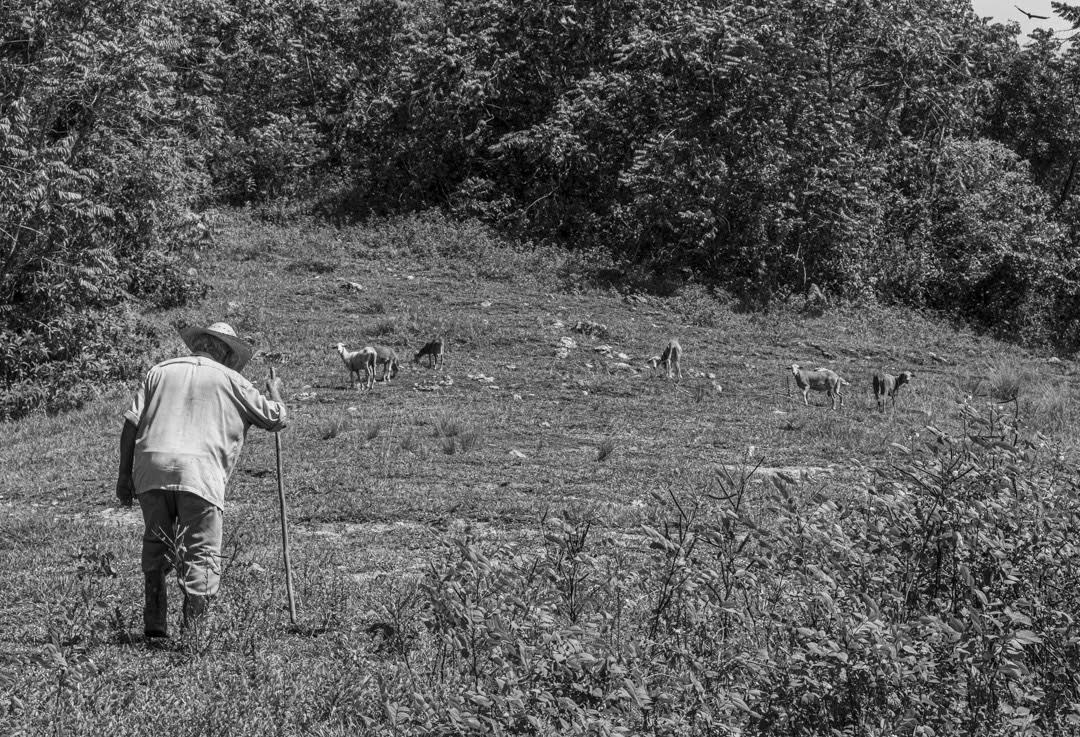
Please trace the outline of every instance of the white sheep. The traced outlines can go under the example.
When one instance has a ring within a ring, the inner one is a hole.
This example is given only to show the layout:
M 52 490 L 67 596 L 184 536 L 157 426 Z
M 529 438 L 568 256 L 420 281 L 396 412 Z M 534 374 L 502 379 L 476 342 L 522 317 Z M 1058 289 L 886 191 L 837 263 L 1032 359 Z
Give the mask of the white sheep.
M 398 358 L 396 352 L 393 348 L 386 346 L 377 344 L 371 347 L 376 352 L 375 367 L 382 366 L 383 370 L 382 376 L 380 380 L 386 382 L 388 378 L 393 378 L 397 375 L 399 366 Z
M 808 406 L 808 394 L 811 389 L 817 391 L 825 391 L 831 402 L 831 408 L 836 410 L 836 401 L 838 397 L 841 408 L 845 402 L 840 391 L 840 386 L 849 386 L 849 383 L 832 370 L 822 367 L 812 371 L 801 369 L 798 364 L 791 364 L 791 370 L 797 385 L 802 392 L 804 400 L 804 405 Z
M 351 385 L 355 385 L 353 378 L 354 374 L 358 382 L 360 378 L 360 372 L 364 371 L 364 378 L 365 388 L 370 391 L 374 383 L 375 365 L 377 354 L 376 350 L 370 346 L 366 346 L 356 351 L 348 351 L 342 343 L 337 343 L 335 347 L 349 373 L 349 381 Z
M 873 388 L 879 411 L 884 412 L 884 407 L 886 399 L 891 399 L 895 407 L 895 394 L 904 384 L 909 383 L 914 376 L 913 372 L 907 371 L 903 371 L 897 377 L 887 373 L 874 374 L 873 379 Z

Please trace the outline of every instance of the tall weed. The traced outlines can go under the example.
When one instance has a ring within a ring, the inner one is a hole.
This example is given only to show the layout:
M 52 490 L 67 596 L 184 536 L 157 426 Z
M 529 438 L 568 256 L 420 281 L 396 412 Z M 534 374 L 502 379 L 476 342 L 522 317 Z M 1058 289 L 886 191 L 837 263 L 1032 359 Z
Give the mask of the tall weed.
M 901 462 L 840 499 L 826 490 L 807 491 L 783 475 L 770 476 L 768 485 L 751 484 L 754 468 L 720 473 L 709 485 L 686 494 L 654 495 L 654 520 L 641 528 L 646 546 L 619 547 L 595 536 L 594 521 L 571 517 L 546 523 L 545 548 L 503 547 L 488 551 L 472 533 L 453 541 L 453 551 L 426 576 L 423 622 L 431 659 L 410 664 L 423 687 L 423 699 L 401 688 L 390 699 L 393 726 L 406 732 L 662 733 L 713 734 L 718 726 L 755 735 L 1004 734 L 1037 729 L 1046 734 L 1068 734 L 1080 718 L 1080 683 L 1064 677 L 1080 654 L 1070 623 L 1080 614 L 1080 550 L 1069 543 L 1080 533 L 1080 502 L 1055 463 L 1021 436 L 1010 415 L 964 407 L 965 433 L 957 437 L 938 432 Z

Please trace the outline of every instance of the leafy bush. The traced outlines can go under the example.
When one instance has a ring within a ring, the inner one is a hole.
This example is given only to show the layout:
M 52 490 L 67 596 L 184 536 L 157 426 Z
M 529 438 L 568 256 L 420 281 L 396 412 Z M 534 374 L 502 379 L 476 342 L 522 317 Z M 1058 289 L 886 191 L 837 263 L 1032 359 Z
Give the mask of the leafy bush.
M 182 54 L 168 38 L 183 36 L 183 30 L 162 3 L 152 2 L 129 9 L 122 2 L 92 5 L 59 3 L 40 8 L 4 6 L 0 16 L 0 166 L 0 221 L 5 242 L 0 277 L 0 418 L 41 407 L 64 407 L 77 403 L 94 384 L 131 375 L 148 337 L 123 306 L 133 298 L 147 300 L 151 306 L 179 304 L 201 293 L 202 286 L 189 277 L 178 259 L 185 248 L 198 242 L 204 233 L 192 211 L 202 179 L 200 152 L 188 132 L 205 120 L 196 97 L 179 88 L 176 69 L 183 65 Z
M 543 549 L 526 546 L 489 549 L 468 531 L 420 583 L 424 605 L 410 627 L 417 648 L 387 693 L 387 726 L 405 733 L 715 734 L 717 729 L 761 735 L 1071 734 L 1080 722 L 1080 683 L 1071 674 L 1080 650 L 1072 623 L 1080 610 L 1080 549 L 1075 545 L 1080 509 L 1066 470 L 1045 451 L 1024 440 L 1009 418 L 990 405 L 987 410 L 961 409 L 962 434 L 952 436 L 936 430 L 898 466 L 846 494 L 806 493 L 782 474 L 763 486 L 751 483 L 753 469 L 719 476 L 713 487 L 689 498 L 657 499 L 657 522 L 642 529 L 649 547 L 627 546 L 598 536 L 592 519 L 573 515 L 546 521 Z
M 388 0 L 354 0 L 344 3 L 333 0 L 275 0 L 268 2 L 209 3 L 198 18 L 208 38 L 219 39 L 207 54 L 206 74 L 218 113 L 221 135 L 211 150 L 209 165 L 218 198 L 233 204 L 264 201 L 284 195 L 294 197 L 323 192 L 329 167 L 359 153 L 341 150 L 339 129 L 349 121 L 347 110 L 354 100 L 378 94 L 403 41 L 409 5 Z
M 1032 183 L 1026 163 L 1002 145 L 987 140 L 969 141 L 955 140 L 943 146 L 938 163 L 936 192 L 924 202 L 929 226 L 923 241 L 911 244 L 922 263 L 922 288 L 930 305 L 950 310 L 1007 335 L 1020 335 L 1033 342 L 1047 339 L 1053 298 L 1065 282 L 1058 276 L 1068 271 L 1072 263 L 1063 231 L 1049 216 L 1050 204 L 1047 195 Z
M 1067 111 L 1069 67 L 1046 38 L 1033 51 L 1017 52 L 1003 29 L 987 26 L 967 6 L 920 1 L 866 10 L 860 6 L 812 6 L 778 0 L 753 5 L 617 0 L 585 4 L 531 3 L 527 9 L 503 0 L 456 0 L 417 21 L 417 33 L 396 51 L 399 63 L 382 87 L 364 90 L 351 100 L 341 142 L 354 173 L 353 209 L 362 214 L 444 206 L 460 217 L 477 217 L 533 241 L 608 249 L 619 262 L 675 274 L 694 272 L 757 307 L 816 285 L 837 296 L 932 305 L 1029 342 L 1076 346 L 1077 329 L 1067 312 L 1080 292 L 1064 235 L 1054 221 L 1072 222 L 1065 206 L 1072 179 L 1057 162 L 1072 156 Z M 981 135 L 1013 142 L 1039 165 L 1034 181 L 1015 153 Z M 1039 76 L 1040 90 L 1054 90 L 1049 102 L 1021 90 L 1020 77 Z M 1060 192 L 1055 206 L 1040 187 L 1052 186 Z M 988 89 L 1002 96 L 996 108 L 986 103 Z

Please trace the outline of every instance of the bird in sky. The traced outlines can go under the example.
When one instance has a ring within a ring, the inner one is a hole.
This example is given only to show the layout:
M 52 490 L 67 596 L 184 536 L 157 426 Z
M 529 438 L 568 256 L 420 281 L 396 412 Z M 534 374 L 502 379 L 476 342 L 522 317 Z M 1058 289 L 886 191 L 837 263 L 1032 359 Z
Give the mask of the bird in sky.
M 1019 7 L 1014 5 L 1017 10 L 1022 13 L 1030 19 L 1048 19 L 1048 16 L 1034 14 L 1027 11 Z

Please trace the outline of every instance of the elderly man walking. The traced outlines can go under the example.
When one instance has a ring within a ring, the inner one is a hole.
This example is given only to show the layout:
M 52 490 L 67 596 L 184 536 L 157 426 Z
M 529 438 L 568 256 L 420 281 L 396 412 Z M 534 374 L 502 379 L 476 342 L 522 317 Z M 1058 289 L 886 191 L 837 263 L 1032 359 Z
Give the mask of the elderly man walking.
M 183 613 L 184 628 L 196 625 L 219 587 L 222 518 L 226 485 L 237 463 L 248 428 L 253 425 L 268 431 L 278 431 L 286 425 L 286 408 L 281 398 L 281 379 L 273 378 L 266 383 L 269 399 L 239 373 L 252 356 L 252 349 L 227 323 L 219 322 L 206 328 L 190 327 L 179 332 L 193 355 L 164 361 L 149 370 L 124 417 L 116 494 L 121 503 L 129 507 L 136 496 L 143 514 L 142 567 L 145 577 L 144 635 L 151 638 L 168 636 L 167 605 L 167 574 L 175 564 L 184 596 Z

